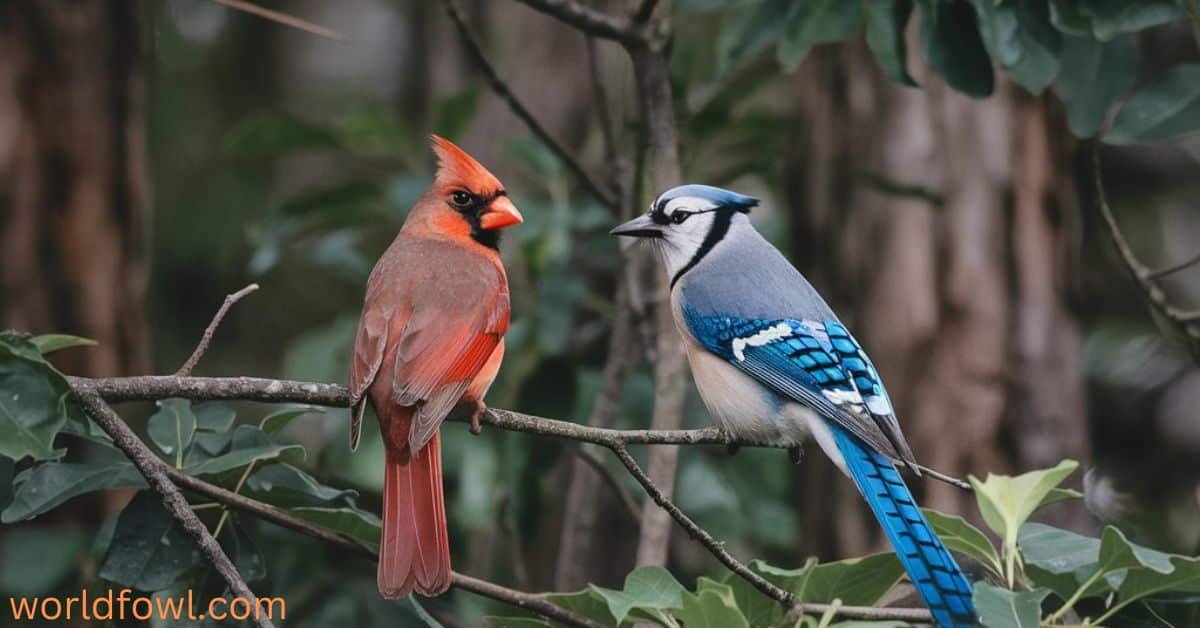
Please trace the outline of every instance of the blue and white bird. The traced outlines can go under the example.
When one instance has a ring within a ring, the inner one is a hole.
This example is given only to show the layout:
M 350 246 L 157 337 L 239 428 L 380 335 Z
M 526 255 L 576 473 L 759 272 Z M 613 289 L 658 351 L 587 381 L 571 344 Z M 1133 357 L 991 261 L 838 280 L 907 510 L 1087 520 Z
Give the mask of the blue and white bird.
M 975 626 L 976 616 L 967 579 L 919 509 L 895 465 L 901 463 L 919 472 L 879 377 L 868 356 L 809 282 L 752 225 L 747 215 L 759 200 L 724 189 L 700 185 L 683 185 L 660 194 L 648 213 L 612 229 L 611 234 L 649 239 L 658 250 L 670 276 L 670 303 L 700 393 L 710 412 L 730 435 L 753 441 L 798 445 L 811 434 L 831 460 L 856 483 L 878 520 L 917 590 L 941 627 Z

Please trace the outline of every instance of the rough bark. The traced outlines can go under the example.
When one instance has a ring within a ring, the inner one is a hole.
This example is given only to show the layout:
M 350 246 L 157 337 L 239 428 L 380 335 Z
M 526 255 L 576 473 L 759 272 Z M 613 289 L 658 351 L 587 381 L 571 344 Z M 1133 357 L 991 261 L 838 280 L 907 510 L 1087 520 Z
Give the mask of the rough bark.
M 1056 184 L 1072 175 L 1058 140 L 1068 132 L 1047 120 L 1047 100 L 1021 94 L 1016 87 L 1001 83 L 992 99 L 972 101 L 916 67 L 921 90 L 888 83 L 860 42 L 817 50 L 797 79 L 797 124 L 800 131 L 787 164 L 792 221 L 791 244 L 797 263 L 815 282 L 874 357 L 919 462 L 955 476 L 1020 471 L 1081 455 L 1086 447 L 1078 331 L 1068 305 L 1066 279 L 1072 271 L 1069 245 L 1077 207 L 1070 187 Z M 832 466 L 812 455 L 800 467 L 801 552 L 825 556 L 861 554 L 884 543 L 853 487 L 837 478 Z M 927 506 L 951 512 L 974 512 L 971 496 L 948 485 L 912 481 Z
M 65 351 L 54 358 L 67 371 L 100 376 L 150 370 L 149 333 L 143 310 L 147 276 L 147 216 L 149 199 L 143 126 L 144 110 L 137 4 L 120 1 L 78 3 L 20 0 L 0 6 L 0 160 L 0 325 L 38 333 L 63 332 L 94 338 L 100 347 Z

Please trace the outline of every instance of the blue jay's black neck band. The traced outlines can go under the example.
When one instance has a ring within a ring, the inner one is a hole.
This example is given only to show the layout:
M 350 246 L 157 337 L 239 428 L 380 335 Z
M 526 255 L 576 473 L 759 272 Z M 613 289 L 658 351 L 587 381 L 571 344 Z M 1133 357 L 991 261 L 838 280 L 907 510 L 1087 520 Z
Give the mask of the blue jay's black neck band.
M 730 228 L 733 217 L 740 209 L 727 206 L 722 206 L 715 209 L 713 223 L 705 238 L 692 258 L 672 277 L 670 285 L 672 289 L 682 276 L 698 264 L 715 246 L 719 242 L 725 237 Z

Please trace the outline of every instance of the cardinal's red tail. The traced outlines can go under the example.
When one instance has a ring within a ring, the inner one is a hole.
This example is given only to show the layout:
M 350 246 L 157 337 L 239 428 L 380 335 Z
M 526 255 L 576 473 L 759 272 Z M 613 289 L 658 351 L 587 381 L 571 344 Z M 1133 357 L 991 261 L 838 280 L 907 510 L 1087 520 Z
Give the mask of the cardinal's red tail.
M 389 450 L 386 461 L 382 529 L 377 577 L 378 590 L 383 597 L 391 599 L 407 596 L 413 589 L 425 596 L 438 596 L 449 588 L 451 571 L 443 495 L 439 437 L 436 433 L 419 454 L 402 461 Z

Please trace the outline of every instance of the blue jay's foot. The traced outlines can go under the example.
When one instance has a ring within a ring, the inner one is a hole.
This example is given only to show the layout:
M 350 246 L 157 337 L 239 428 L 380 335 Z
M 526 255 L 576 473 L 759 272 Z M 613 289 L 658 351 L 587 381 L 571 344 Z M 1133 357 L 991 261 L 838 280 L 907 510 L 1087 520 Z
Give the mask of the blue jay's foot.
M 788 449 L 790 459 L 793 464 L 799 464 L 802 460 L 802 456 L 803 452 L 802 447 L 803 446 L 797 445 Z
M 486 405 L 481 401 L 476 401 L 470 417 L 470 426 L 469 431 L 474 435 L 479 435 L 481 432 L 481 418 L 487 409 Z

